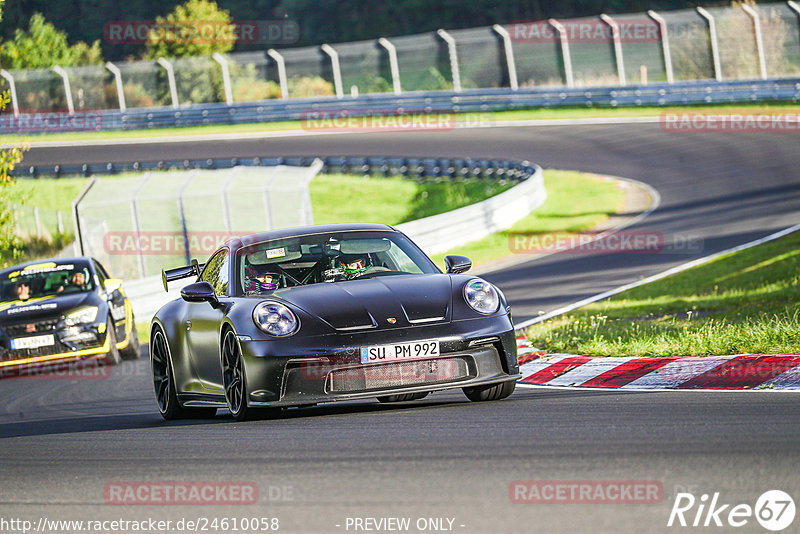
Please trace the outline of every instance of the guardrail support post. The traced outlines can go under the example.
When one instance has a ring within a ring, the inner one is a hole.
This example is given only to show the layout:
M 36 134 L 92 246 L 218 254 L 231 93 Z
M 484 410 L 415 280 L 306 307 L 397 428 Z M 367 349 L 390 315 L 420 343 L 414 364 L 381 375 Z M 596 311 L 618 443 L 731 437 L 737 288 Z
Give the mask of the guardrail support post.
M 568 87 L 574 87 L 574 81 L 568 37 L 565 27 L 555 19 L 552 18 L 547 21 L 558 33 L 563 59 L 563 63 L 566 81 Z
M 499 24 L 495 24 L 491 28 L 503 39 L 505 56 L 509 75 L 509 80 L 510 88 L 515 91 L 518 90 L 518 81 L 514 55 L 511 37 L 507 29 Z
M 331 61 L 332 71 L 333 71 L 334 85 L 336 95 L 339 99 L 343 98 L 343 90 L 339 58 L 338 54 L 333 47 L 328 44 L 323 44 L 321 47 L 322 51 L 328 55 Z
M 223 82 L 226 104 L 230 106 L 233 104 L 232 89 L 229 67 L 227 59 L 219 53 L 217 52 L 212 55 L 213 59 L 220 65 L 222 74 Z
M 138 202 L 137 197 L 139 193 L 151 178 L 152 174 L 148 171 L 142 178 L 131 195 L 131 210 L 132 222 L 136 239 L 137 247 L 138 268 L 141 279 L 147 275 L 143 252 L 140 246 L 141 227 L 138 208 Z
M 718 82 L 722 80 L 722 76 L 716 27 L 714 17 L 707 10 L 700 6 L 696 6 L 696 10 L 708 23 L 709 34 L 711 43 L 711 51 L 715 78 Z
M 126 103 L 125 99 L 123 82 L 121 72 L 117 66 L 111 62 L 106 62 L 105 67 L 114 75 L 116 88 L 118 97 L 119 107 L 120 112 L 126 112 Z
M 286 72 L 285 61 L 282 55 L 274 49 L 269 49 L 267 53 L 276 63 L 278 70 L 278 74 L 281 91 L 281 97 L 284 101 L 289 98 L 287 77 Z
M 393 85 L 393 90 L 395 95 L 400 95 L 402 92 L 401 82 L 396 48 L 387 38 L 379 38 L 378 43 L 388 52 L 389 58 L 390 69 Z
M 621 38 L 619 26 L 615 20 L 606 14 L 601 14 L 600 16 L 601 20 L 609 26 L 611 30 L 615 54 L 615 58 L 619 82 L 623 86 L 627 85 L 626 80 L 626 76 L 623 59 L 623 53 L 621 43 Z
M 171 62 L 164 58 L 161 57 L 157 59 L 157 63 L 164 68 L 166 72 L 168 77 L 168 81 L 172 103 L 173 108 L 179 108 L 179 102 L 176 83 L 173 66 Z
M 74 115 L 74 107 L 73 100 L 71 92 L 71 88 L 68 73 L 60 66 L 53 66 L 52 70 L 62 78 L 65 92 L 68 111 L 70 115 Z
M 9 89 L 11 100 L 12 107 L 15 117 L 19 117 L 19 107 L 15 83 L 13 76 L 10 72 L 4 69 L 0 69 L 0 75 L 7 81 L 9 85 Z
M 461 92 L 462 90 L 456 43 L 455 39 L 446 31 L 442 29 L 437 30 L 437 35 L 444 40 L 448 47 L 449 56 L 451 68 L 453 88 L 455 92 Z
M 759 14 L 752 6 L 745 4 L 741 4 L 742 9 L 752 18 L 754 30 L 756 47 L 759 64 L 760 75 L 762 79 L 767 79 L 767 67 L 764 53 L 763 38 L 762 34 Z
M 79 204 L 85 197 L 98 179 L 93 175 L 86 184 L 75 199 L 73 200 L 72 205 L 73 220 L 75 236 L 78 243 L 79 252 L 81 256 L 86 255 L 80 221 L 79 208 Z
M 668 83 L 674 83 L 674 80 L 668 31 L 667 25 L 665 20 L 653 10 L 649 10 L 647 13 L 650 18 L 656 22 L 659 27 L 661 38 L 662 51 L 666 75 Z

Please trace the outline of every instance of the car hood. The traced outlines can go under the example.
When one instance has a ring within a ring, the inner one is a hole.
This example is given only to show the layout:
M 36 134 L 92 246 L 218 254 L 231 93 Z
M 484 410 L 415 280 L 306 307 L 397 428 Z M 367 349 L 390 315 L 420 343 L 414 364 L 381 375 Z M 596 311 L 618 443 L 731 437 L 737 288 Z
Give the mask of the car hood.
M 370 328 L 385 328 L 442 322 L 448 320 L 452 306 L 452 283 L 450 275 L 440 274 L 422 275 L 391 275 L 341 282 L 316 284 L 279 290 L 275 294 L 284 300 L 315 316 L 337 330 L 355 330 Z
M 36 319 L 42 317 L 51 317 L 55 315 L 62 315 L 67 312 L 83 305 L 92 304 L 92 298 L 93 292 L 83 292 L 64 295 L 56 295 L 40 298 L 34 298 L 23 302 L 17 301 L 0 303 L 0 324 L 7 323 L 13 323 L 24 320 Z

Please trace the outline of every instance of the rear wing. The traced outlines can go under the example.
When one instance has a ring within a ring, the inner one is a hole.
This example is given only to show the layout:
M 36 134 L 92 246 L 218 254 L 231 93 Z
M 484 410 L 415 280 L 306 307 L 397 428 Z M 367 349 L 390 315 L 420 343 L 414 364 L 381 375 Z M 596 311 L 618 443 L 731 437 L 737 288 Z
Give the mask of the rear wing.
M 205 264 L 199 264 L 196 259 L 192 259 L 191 265 L 167 270 L 162 270 L 162 281 L 165 292 L 168 292 L 168 283 L 177 280 L 194 276 L 199 276 Z

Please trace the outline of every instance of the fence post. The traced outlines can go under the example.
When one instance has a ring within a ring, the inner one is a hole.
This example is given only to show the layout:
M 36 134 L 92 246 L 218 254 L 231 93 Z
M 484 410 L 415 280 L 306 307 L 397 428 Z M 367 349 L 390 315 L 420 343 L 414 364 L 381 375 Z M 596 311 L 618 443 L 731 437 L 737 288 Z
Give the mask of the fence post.
M 226 104 L 230 106 L 233 102 L 231 81 L 228 62 L 226 58 L 216 51 L 212 56 L 212 57 L 221 67 Z
M 288 89 L 288 84 L 285 65 L 285 61 L 282 55 L 274 49 L 269 49 L 267 53 L 276 63 L 278 70 L 278 74 L 281 91 L 281 97 L 284 101 L 289 98 Z
M 400 95 L 402 92 L 401 82 L 396 47 L 387 39 L 382 37 L 378 39 L 378 43 L 385 48 L 388 53 L 393 85 L 394 94 Z
M 707 21 L 708 25 L 709 33 L 711 44 L 711 51 L 713 63 L 715 79 L 718 81 L 722 81 L 722 76 L 720 60 L 716 27 L 714 17 L 707 10 L 700 6 L 696 6 L 696 11 Z
M 668 30 L 667 25 L 665 20 L 653 10 L 648 10 L 647 15 L 658 24 L 661 37 L 662 51 L 666 75 L 668 83 L 674 83 L 674 80 L 669 41 Z
M 38 206 L 34 206 L 33 210 L 34 216 L 36 234 L 37 238 L 42 238 L 42 233 L 40 215 Z
M 601 14 L 600 16 L 601 20 L 609 26 L 611 30 L 615 54 L 615 58 L 618 75 L 619 83 L 623 86 L 627 85 L 626 81 L 626 77 L 623 59 L 623 53 L 621 43 L 621 39 L 619 26 L 615 20 L 606 14 Z
M 518 81 L 514 55 L 511 37 L 506 28 L 498 24 L 496 24 L 491 27 L 503 39 L 504 45 L 504 49 L 509 77 L 510 88 L 515 91 L 518 90 Z
M 64 225 L 62 213 L 59 209 L 57 212 L 57 228 L 58 234 L 63 236 L 65 234 L 65 230 Z
M 167 74 L 173 108 L 179 108 L 179 103 L 176 82 L 172 63 L 163 57 L 159 57 L 157 60 L 157 63 L 164 68 Z
M 121 112 L 125 113 L 127 108 L 125 99 L 123 82 L 120 69 L 116 65 L 111 62 L 106 62 L 105 67 L 114 75 L 119 104 L 120 113 Z
M 438 36 L 444 40 L 448 47 L 449 56 L 451 68 L 453 88 L 455 92 L 462 92 L 460 74 L 460 70 L 458 62 L 457 49 L 455 40 L 448 32 L 443 29 L 439 29 L 437 32 Z
M 13 112 L 15 117 L 19 117 L 19 108 L 17 94 L 16 90 L 15 83 L 13 76 L 10 72 L 4 69 L 0 69 L 0 75 L 8 82 Z
M 568 87 L 574 87 L 574 81 L 568 37 L 565 27 L 554 18 L 550 18 L 548 22 L 558 33 L 562 52 L 566 81 Z
M 323 44 L 321 47 L 322 51 L 330 57 L 333 74 L 335 91 L 337 98 L 343 98 L 343 88 L 338 54 L 333 47 L 328 44 Z
M 140 247 L 141 241 L 141 226 L 139 217 L 137 196 L 141 190 L 149 180 L 152 175 L 153 174 L 149 172 L 144 175 L 139 183 L 131 194 L 131 213 L 133 226 L 136 240 L 139 274 L 141 278 L 147 276 L 147 272 L 143 252 Z
M 233 234 L 232 216 L 229 201 L 229 189 L 231 185 L 241 171 L 241 167 L 233 167 L 231 170 L 229 175 L 225 181 L 222 188 L 222 205 L 224 222 L 228 236 L 232 236 Z
M 760 22 L 760 18 L 758 13 L 752 6 L 745 4 L 741 4 L 742 9 L 752 18 L 753 22 L 755 37 L 755 41 L 759 65 L 760 74 L 762 79 L 767 79 L 767 69 L 764 51 L 763 40 Z
M 83 241 L 82 231 L 80 222 L 79 207 L 80 202 L 84 199 L 97 180 L 96 176 L 92 176 L 80 192 L 77 197 L 73 200 L 72 205 L 73 221 L 76 239 L 78 243 L 80 255 L 85 255 L 85 249 Z
M 184 193 L 199 172 L 195 171 L 190 173 L 182 185 L 178 193 L 177 204 L 178 202 L 178 211 L 181 227 L 182 236 L 184 240 L 184 258 L 187 266 L 191 263 L 191 258 L 190 243 L 187 226 L 183 198 Z
M 70 115 L 74 115 L 74 107 L 68 73 L 60 66 L 53 66 L 52 70 L 62 78 L 65 92 L 66 96 L 68 111 Z

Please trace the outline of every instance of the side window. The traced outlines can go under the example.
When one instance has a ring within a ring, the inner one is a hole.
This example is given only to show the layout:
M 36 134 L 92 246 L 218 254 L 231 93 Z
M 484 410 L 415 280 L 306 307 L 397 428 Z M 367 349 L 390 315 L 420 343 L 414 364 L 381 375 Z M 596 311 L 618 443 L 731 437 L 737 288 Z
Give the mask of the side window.
M 201 280 L 208 282 L 213 286 L 217 296 L 224 296 L 227 294 L 228 280 L 228 255 L 227 250 L 222 250 L 209 260 L 201 276 Z
M 105 281 L 108 277 L 108 276 L 104 269 L 98 262 L 94 261 L 93 263 L 95 271 L 97 275 L 99 280 L 99 284 L 101 288 L 104 287 Z

